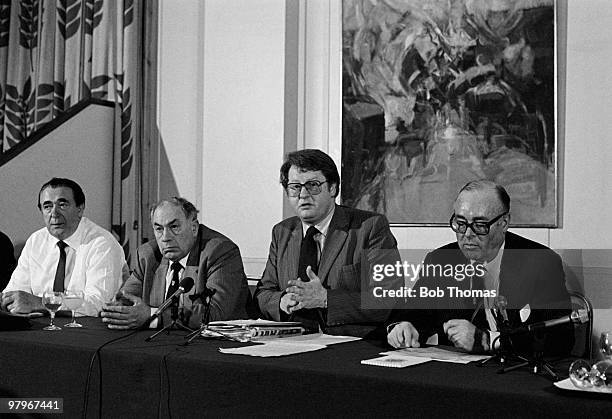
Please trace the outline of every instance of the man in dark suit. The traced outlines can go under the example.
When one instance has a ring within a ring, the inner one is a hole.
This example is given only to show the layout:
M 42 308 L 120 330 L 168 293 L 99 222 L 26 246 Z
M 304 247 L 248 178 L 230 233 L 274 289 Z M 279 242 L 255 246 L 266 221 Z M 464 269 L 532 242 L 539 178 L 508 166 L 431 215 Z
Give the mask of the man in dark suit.
M 525 324 L 556 318 L 569 314 L 571 307 L 560 256 L 547 247 L 507 231 L 510 220 L 510 199 L 504 188 L 489 181 L 473 181 L 464 186 L 456 199 L 450 224 L 458 240 L 432 252 L 424 260 L 424 269 L 414 287 L 419 298 L 407 301 L 406 309 L 393 311 L 388 329 L 387 342 L 394 347 L 417 347 L 436 333 L 439 344 L 448 344 L 472 352 L 485 352 L 491 349 L 502 326 L 513 329 Z M 573 329 L 570 323 L 531 336 L 527 334 L 512 336 L 511 342 L 513 349 L 523 353 L 544 352 L 548 354 L 568 354 L 573 344 Z M 456 274 L 442 274 L 435 266 L 452 267 Z M 464 273 L 471 270 L 473 274 L 469 279 Z M 421 294 L 423 287 L 431 294 Z
M 14 253 L 14 249 L 11 240 L 5 234 L 0 231 L 0 290 L 4 289 L 7 285 L 10 279 L 12 273 L 15 268 L 16 264 Z
M 367 309 L 363 303 L 371 291 L 362 289 L 362 284 L 369 284 L 367 279 L 369 267 L 376 263 L 393 263 L 399 259 L 396 241 L 391 232 L 386 218 L 379 214 L 353 209 L 335 204 L 335 198 L 339 192 L 339 175 L 333 160 L 322 151 L 309 149 L 290 153 L 281 168 L 281 183 L 297 216 L 285 220 L 273 227 L 269 256 L 264 273 L 257 286 L 254 297 L 264 317 L 268 319 L 301 321 L 309 330 L 322 330 L 328 333 L 364 336 L 380 328 L 389 312 L 384 306 L 373 305 Z
M 119 291 L 123 301 L 133 305 L 124 305 L 116 302 L 106 305 L 101 313 L 104 321 L 112 329 L 136 328 L 142 325 L 168 297 L 174 293 L 183 278 L 191 277 L 195 282 L 193 289 L 180 297 L 180 309 L 182 322 L 195 328 L 200 325 L 201 315 L 205 309 L 203 302 L 205 295 L 193 301 L 191 297 L 209 289 L 216 291 L 210 299 L 210 321 L 247 318 L 247 302 L 250 297 L 239 249 L 230 239 L 198 222 L 196 209 L 191 203 L 181 197 L 161 201 L 152 208 L 151 216 L 156 242 L 146 243 L 138 249 L 134 268 L 129 278 Z M 164 315 L 164 322 L 169 320 L 169 310 Z M 155 321 L 151 327 L 157 326 Z

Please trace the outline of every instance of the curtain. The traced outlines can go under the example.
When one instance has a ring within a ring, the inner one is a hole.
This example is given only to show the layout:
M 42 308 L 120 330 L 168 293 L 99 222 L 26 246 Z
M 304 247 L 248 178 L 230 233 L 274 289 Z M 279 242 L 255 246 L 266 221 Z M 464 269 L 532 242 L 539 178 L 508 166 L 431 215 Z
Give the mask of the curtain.
M 124 249 L 128 261 L 142 239 L 141 218 L 141 163 L 148 150 L 142 146 L 140 118 L 142 110 L 142 34 L 145 0 L 0 0 L 0 154 L 23 142 L 37 130 L 81 101 L 93 98 L 113 102 L 115 106 L 112 218 L 112 231 Z

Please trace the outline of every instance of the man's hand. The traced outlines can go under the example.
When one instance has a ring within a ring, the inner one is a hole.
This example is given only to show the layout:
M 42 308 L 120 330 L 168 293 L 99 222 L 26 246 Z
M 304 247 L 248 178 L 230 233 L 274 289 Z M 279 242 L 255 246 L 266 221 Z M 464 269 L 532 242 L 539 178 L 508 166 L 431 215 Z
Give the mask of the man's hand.
M 19 314 L 25 314 L 37 311 L 45 311 L 45 308 L 42 303 L 42 298 L 33 295 L 24 291 L 9 291 L 2 294 L 2 302 L 1 304 L 3 309 L 12 313 Z
M 414 347 L 420 347 L 419 338 L 419 333 L 410 322 L 400 322 L 393 327 L 389 332 L 387 336 L 387 340 L 390 345 L 395 348 Z
M 452 319 L 443 324 L 443 328 L 448 338 L 453 344 L 457 348 L 463 349 L 469 352 L 477 351 L 479 352 L 483 350 L 485 351 L 489 350 L 488 333 L 484 333 L 478 329 L 470 321 L 463 319 Z
M 285 293 L 282 297 L 280 301 L 280 309 L 286 313 L 291 315 L 292 310 L 298 303 L 295 298 L 295 294 L 291 293 Z
M 151 307 L 145 304 L 141 298 L 128 294 L 124 294 L 124 297 L 133 302 L 133 306 L 117 305 L 113 305 L 113 303 L 105 304 L 102 309 L 101 315 L 103 323 L 107 323 L 108 329 L 117 329 L 121 330 L 137 328 L 144 324 L 147 319 L 151 316 Z
M 299 279 L 287 281 L 289 286 L 286 290 L 288 294 L 294 294 L 294 298 L 298 303 L 290 308 L 291 312 L 306 308 L 322 308 L 327 306 L 327 290 L 323 287 L 319 278 L 312 270 L 310 266 L 307 266 L 306 272 L 310 280 L 309 282 L 304 282 Z

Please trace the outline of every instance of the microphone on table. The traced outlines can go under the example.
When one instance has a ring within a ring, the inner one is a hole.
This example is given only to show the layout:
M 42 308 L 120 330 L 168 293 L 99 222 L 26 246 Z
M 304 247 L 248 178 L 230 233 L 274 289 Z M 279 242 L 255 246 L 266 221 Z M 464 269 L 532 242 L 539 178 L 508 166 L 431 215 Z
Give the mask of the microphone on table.
M 549 328 L 569 323 L 581 324 L 588 322 L 589 318 L 587 310 L 583 309 L 573 310 L 570 314 L 554 319 L 532 323 L 533 324 L 523 325 L 513 330 L 509 333 L 514 334 L 530 333 Z
M 190 291 L 194 284 L 194 279 L 190 277 L 184 277 L 181 281 L 177 290 L 159 306 L 155 313 L 147 319 L 141 327 L 143 329 L 148 328 L 152 321 L 159 317 L 166 309 L 172 305 L 175 298 L 178 299 L 179 296 Z
M 506 309 L 508 305 L 507 299 L 502 295 L 498 295 L 495 299 L 493 308 L 494 316 L 498 326 L 506 328 L 509 326 L 509 321 Z

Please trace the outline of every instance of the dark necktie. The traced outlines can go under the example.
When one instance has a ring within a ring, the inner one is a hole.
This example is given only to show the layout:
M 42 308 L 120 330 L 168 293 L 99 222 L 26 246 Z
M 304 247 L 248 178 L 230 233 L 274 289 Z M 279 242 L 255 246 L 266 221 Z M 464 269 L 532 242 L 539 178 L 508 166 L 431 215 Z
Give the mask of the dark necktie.
M 489 330 L 490 328 L 486 316 L 484 298 L 480 297 L 473 297 L 472 299 L 475 310 L 472 316 L 472 322 L 475 326 L 481 330 Z M 484 290 L 484 276 L 474 275 L 471 279 L 471 290 Z M 485 273 L 486 275 L 486 268 Z
M 298 272 L 298 276 L 302 281 L 307 282 L 310 280 L 306 272 L 307 267 L 310 266 L 315 274 L 318 272 L 318 248 L 317 243 L 313 237 L 320 232 L 314 226 L 310 226 L 307 231 L 302 241 L 300 251 Z
M 182 266 L 179 262 L 174 262 L 171 266 L 171 268 L 173 272 L 172 279 L 166 295 L 166 299 L 170 298 L 178 289 L 179 287 L 179 273 L 183 267 Z M 175 302 L 178 303 L 178 300 Z
M 66 253 L 65 249 L 68 245 L 62 241 L 58 241 L 57 245 L 59 249 L 60 255 L 56 270 L 53 288 L 53 291 L 60 292 L 64 292 L 64 287 L 66 264 Z

